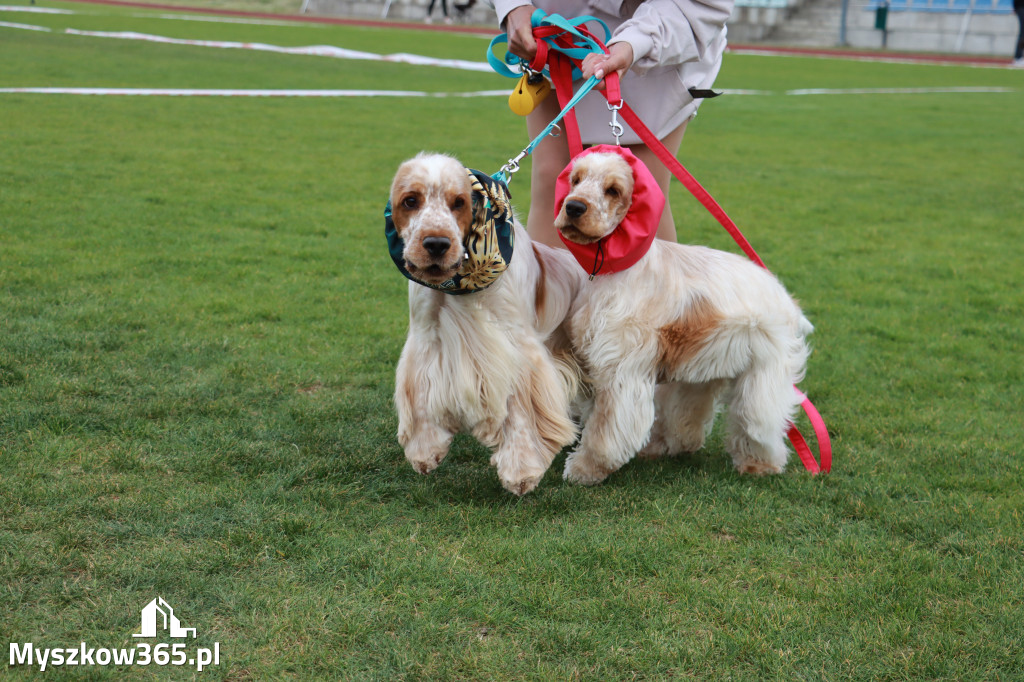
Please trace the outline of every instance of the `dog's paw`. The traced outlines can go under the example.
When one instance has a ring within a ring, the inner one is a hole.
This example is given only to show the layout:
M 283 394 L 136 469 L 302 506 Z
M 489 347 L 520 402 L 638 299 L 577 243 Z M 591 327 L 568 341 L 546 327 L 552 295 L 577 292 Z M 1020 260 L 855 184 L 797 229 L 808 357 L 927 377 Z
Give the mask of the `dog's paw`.
M 425 475 L 430 473 L 436 469 L 446 456 L 448 452 L 447 447 L 442 449 L 434 448 L 415 447 L 415 445 L 411 445 L 406 448 L 405 453 L 407 459 L 412 467 L 419 473 Z
M 741 463 L 736 463 L 736 469 L 740 474 L 760 476 L 767 475 L 772 475 L 782 473 L 783 469 L 782 467 L 767 462 L 755 460 L 748 460 Z
M 655 459 L 667 456 L 671 453 L 668 445 L 662 437 L 658 436 L 653 436 L 649 442 L 637 453 L 637 457 L 643 459 Z
M 563 478 L 567 481 L 582 485 L 595 485 L 604 481 L 611 472 L 607 468 L 596 465 L 588 461 L 585 457 L 581 457 L 574 453 L 567 460 L 563 474 Z
M 453 438 L 453 434 L 434 424 L 422 423 L 415 432 L 399 431 L 399 441 L 403 448 L 406 458 L 414 469 L 421 474 L 428 474 L 438 467 L 447 455 Z
M 502 486 L 509 492 L 519 497 L 521 497 L 534 490 L 539 484 L 542 476 L 533 476 L 516 480 L 501 478 Z
M 503 487 L 511 493 L 520 497 L 534 490 L 539 484 L 547 470 L 542 461 L 527 458 L 512 462 L 500 456 L 491 460 L 498 462 L 498 476 Z
M 420 460 L 408 459 L 413 468 L 419 473 L 425 475 L 430 473 L 439 466 L 441 459 L 440 457 L 430 458 L 432 459 Z

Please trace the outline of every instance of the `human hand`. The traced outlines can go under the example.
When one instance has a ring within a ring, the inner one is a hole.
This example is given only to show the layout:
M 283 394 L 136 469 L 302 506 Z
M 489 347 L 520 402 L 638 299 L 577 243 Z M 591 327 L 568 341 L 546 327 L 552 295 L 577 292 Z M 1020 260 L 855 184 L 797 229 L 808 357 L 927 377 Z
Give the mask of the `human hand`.
M 513 54 L 529 62 L 533 60 L 537 51 L 536 41 L 533 36 L 533 30 L 531 18 L 536 8 L 532 5 L 523 5 L 512 10 L 506 17 L 505 22 L 506 32 L 508 36 L 508 48 Z
M 597 87 L 600 91 L 605 89 L 604 77 L 613 72 L 617 72 L 620 79 L 633 64 L 633 50 L 629 42 L 619 42 L 610 45 L 606 54 L 592 53 L 587 55 L 582 62 L 581 69 L 584 80 L 594 76 L 601 80 Z

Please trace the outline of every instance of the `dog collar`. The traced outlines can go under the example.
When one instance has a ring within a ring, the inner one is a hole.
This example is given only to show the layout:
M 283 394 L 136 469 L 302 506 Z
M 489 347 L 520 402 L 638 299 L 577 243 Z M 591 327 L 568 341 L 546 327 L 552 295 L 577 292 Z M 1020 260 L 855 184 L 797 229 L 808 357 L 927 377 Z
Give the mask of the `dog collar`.
M 587 273 L 592 277 L 599 274 L 610 274 L 628 269 L 645 255 L 653 243 L 666 200 L 664 194 L 646 165 L 628 149 L 614 145 L 598 145 L 585 150 L 574 158 L 557 178 L 555 192 L 555 216 L 557 217 L 569 192 L 569 178 L 576 160 L 591 153 L 608 152 L 619 154 L 628 162 L 633 172 L 634 186 L 631 205 L 624 219 L 614 231 L 595 243 L 583 245 L 569 241 L 558 231 L 559 237 Z
M 472 293 L 487 288 L 504 272 L 511 260 L 514 248 L 514 233 L 510 194 L 506 184 L 482 172 L 466 168 L 471 181 L 474 221 L 463 243 L 466 257 L 457 273 L 451 278 L 439 284 L 429 283 L 415 278 L 407 269 L 404 257 L 404 242 L 398 234 L 392 216 L 392 208 L 389 200 L 385 208 L 385 233 L 391 258 L 402 274 L 413 282 L 453 295 Z

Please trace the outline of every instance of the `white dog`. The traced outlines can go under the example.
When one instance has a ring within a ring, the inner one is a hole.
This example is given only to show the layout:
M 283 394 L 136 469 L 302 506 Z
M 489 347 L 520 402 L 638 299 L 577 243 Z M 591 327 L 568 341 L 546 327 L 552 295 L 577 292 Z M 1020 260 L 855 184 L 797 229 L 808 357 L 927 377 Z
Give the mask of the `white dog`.
M 568 357 L 568 337 L 562 326 L 583 276 L 569 254 L 531 242 L 525 230 L 514 223 L 507 195 L 486 175 L 467 169 L 450 156 L 424 153 L 400 165 L 391 187 L 388 229 L 393 259 L 409 278 L 410 329 L 397 369 L 395 400 L 399 419 L 398 438 L 412 467 L 426 475 L 444 460 L 455 432 L 469 432 L 489 449 L 503 487 L 519 496 L 534 489 L 558 452 L 576 439 L 577 428 L 570 417 L 570 404 L 575 394 L 577 376 Z M 514 241 L 514 258 L 507 252 Z M 552 347 L 565 357 L 553 356 Z
M 649 251 L 632 268 L 594 278 L 581 291 L 570 320 L 573 347 L 593 383 L 594 400 L 578 446 L 566 461 L 565 479 L 584 484 L 597 484 L 638 454 L 651 457 L 698 450 L 703 445 L 721 401 L 728 404 L 726 447 L 740 473 L 768 474 L 782 472 L 788 456 L 784 438 L 799 399 L 793 385 L 801 380 L 809 350 L 804 337 L 814 329 L 773 274 L 741 257 L 725 252 L 655 240 Z M 629 211 L 635 176 L 626 161 L 617 153 L 593 153 L 578 158 L 569 175 L 569 192 L 554 223 L 564 237 L 576 244 L 596 243 L 615 229 Z

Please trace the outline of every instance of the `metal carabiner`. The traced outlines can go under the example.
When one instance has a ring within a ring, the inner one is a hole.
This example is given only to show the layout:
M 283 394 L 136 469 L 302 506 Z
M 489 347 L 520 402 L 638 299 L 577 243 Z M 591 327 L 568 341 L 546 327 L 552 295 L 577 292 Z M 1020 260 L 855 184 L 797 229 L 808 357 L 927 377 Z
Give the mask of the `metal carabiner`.
M 615 138 L 615 144 L 620 147 L 620 139 L 624 132 L 623 124 L 618 120 L 618 111 L 623 107 L 623 100 L 620 99 L 619 103 L 615 105 L 610 102 L 607 103 L 608 110 L 611 112 L 611 121 L 609 125 Z
M 512 175 L 520 170 L 519 162 L 528 154 L 524 149 L 515 157 L 509 160 L 505 165 L 500 168 L 500 172 L 506 174 L 510 181 Z

